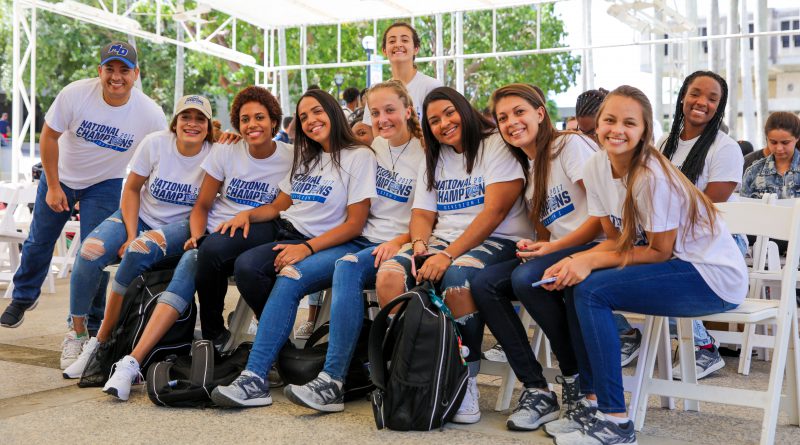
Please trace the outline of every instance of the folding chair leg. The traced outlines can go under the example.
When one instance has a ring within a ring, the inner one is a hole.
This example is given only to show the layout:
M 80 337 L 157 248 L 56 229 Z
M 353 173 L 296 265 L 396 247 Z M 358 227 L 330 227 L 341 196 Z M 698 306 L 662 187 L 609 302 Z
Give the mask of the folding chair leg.
M 781 395 L 781 390 L 786 367 L 787 358 L 790 341 L 789 335 L 794 331 L 791 326 L 796 325 L 796 321 L 791 321 L 785 322 L 779 318 L 775 331 L 776 335 L 769 381 L 767 392 L 767 405 L 765 406 L 762 423 L 760 444 L 770 444 L 774 443 L 775 433 L 780 407 Z
M 647 402 L 649 394 L 649 383 L 652 378 L 659 344 L 662 339 L 662 328 L 665 318 L 656 316 L 647 316 L 645 322 L 645 335 L 641 346 L 639 359 L 637 365 L 635 391 L 635 404 L 632 402 L 629 413 L 634 421 L 634 426 L 637 431 L 642 429 L 645 420 L 647 408 Z M 634 394 L 632 394 L 632 401 L 634 400 Z
M 669 327 L 668 323 L 661 322 L 661 326 L 660 341 L 656 350 L 657 352 L 657 357 L 659 373 L 659 378 L 669 381 L 672 381 L 672 369 L 673 365 L 672 360 L 672 353 L 670 340 Z M 661 396 L 661 404 L 662 408 L 666 408 L 671 410 L 675 410 L 675 405 L 674 398 L 666 396 Z M 659 334 L 654 331 L 655 336 Z
M 642 388 L 644 373 L 646 362 L 645 357 L 647 357 L 649 350 L 654 346 L 648 341 L 643 341 L 640 347 L 639 356 L 633 378 L 633 387 L 629 389 L 631 394 L 630 399 L 630 404 L 628 408 L 629 418 L 634 422 L 636 418 L 639 400 L 638 396 Z M 652 334 L 654 322 L 652 317 L 648 316 L 645 320 L 644 325 L 643 339 L 649 339 Z
M 781 408 L 788 416 L 790 425 L 800 425 L 800 349 L 798 349 L 798 321 L 796 317 L 793 317 L 788 346 L 788 350 L 786 368 L 786 398 L 782 400 Z
M 506 373 L 502 378 L 500 389 L 500 393 L 496 401 L 495 411 L 502 411 L 508 409 L 510 405 L 513 392 L 517 379 L 510 365 L 506 365 L 507 370 Z
M 223 351 L 228 351 L 232 350 L 241 343 L 248 337 L 247 331 L 253 316 L 253 312 L 242 297 L 240 297 L 234 310 L 229 327 L 231 334 L 230 338 L 223 348 Z
M 678 318 L 678 325 L 679 347 L 680 360 L 681 378 L 684 383 L 697 384 L 693 324 L 693 320 L 686 318 Z M 684 400 L 684 409 L 688 411 L 699 411 L 699 402 L 695 400 L 687 400 Z
M 738 372 L 744 375 L 749 375 L 750 366 L 751 364 L 753 347 L 752 345 L 756 330 L 756 324 L 749 323 L 744 325 L 744 328 L 742 334 L 742 346 L 741 344 Z

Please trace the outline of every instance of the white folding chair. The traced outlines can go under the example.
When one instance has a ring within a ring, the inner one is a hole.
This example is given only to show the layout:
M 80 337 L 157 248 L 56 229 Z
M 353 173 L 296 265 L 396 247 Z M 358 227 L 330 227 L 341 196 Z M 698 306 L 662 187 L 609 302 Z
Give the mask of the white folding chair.
M 648 351 L 644 378 L 638 397 L 635 427 L 640 430 L 645 420 L 648 396 L 654 394 L 684 398 L 685 409 L 697 411 L 701 401 L 759 408 L 763 410 L 761 429 L 761 443 L 766 445 L 774 442 L 776 425 L 780 411 L 787 413 L 789 422 L 794 425 L 800 424 L 800 390 L 798 386 L 800 363 L 800 352 L 798 348 L 798 330 L 797 309 L 794 296 L 800 255 L 800 200 L 790 207 L 748 202 L 732 202 L 716 204 L 731 232 L 788 240 L 786 265 L 782 269 L 765 271 L 749 270 L 750 278 L 768 281 L 780 281 L 780 300 L 769 300 L 748 298 L 738 307 L 730 311 L 696 318 L 701 320 L 727 323 L 758 324 L 775 324 L 774 346 L 768 385 L 766 391 L 698 384 L 695 367 L 692 322 L 690 318 L 679 318 L 679 349 L 682 381 L 675 381 L 653 378 L 653 373 L 659 337 L 644 339 L 656 345 Z M 652 317 L 657 331 L 665 321 L 666 317 Z M 786 375 L 786 396 L 782 395 L 784 375 Z

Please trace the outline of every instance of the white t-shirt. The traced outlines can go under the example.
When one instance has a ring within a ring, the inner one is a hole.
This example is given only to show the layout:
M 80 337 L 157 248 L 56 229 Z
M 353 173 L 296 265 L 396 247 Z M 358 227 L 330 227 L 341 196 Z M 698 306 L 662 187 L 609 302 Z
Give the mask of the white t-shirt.
M 422 106 L 425 98 L 429 92 L 438 87 L 443 86 L 443 83 L 439 80 L 426 75 L 419 71 L 418 70 L 413 79 L 407 84 L 405 86 L 411 97 L 413 102 L 414 108 L 418 116 L 421 122 L 422 116 Z M 362 121 L 371 127 L 371 114 L 368 104 L 365 104 L 365 109 L 364 116 Z
M 147 179 L 140 193 L 140 204 L 139 217 L 152 228 L 158 227 L 187 218 L 198 196 L 204 173 L 201 164 L 210 152 L 211 144 L 205 141 L 200 152 L 190 157 L 180 154 L 177 148 L 175 134 L 168 130 L 161 130 L 145 137 L 138 148 L 131 164 L 131 171 Z
M 738 143 L 722 131 L 718 131 L 717 136 L 708 151 L 703 169 L 696 182 L 696 187 L 703 192 L 709 182 L 730 182 L 741 183 L 744 160 Z M 699 138 L 698 137 L 685 141 L 678 138 L 678 146 L 671 160 L 672 164 L 680 169 L 692 148 Z M 656 145 L 662 153 L 669 134 L 664 134 Z M 734 193 L 727 201 L 735 201 Z
M 485 188 L 491 184 L 511 181 L 524 178 L 523 168 L 511 153 L 499 133 L 494 133 L 483 140 L 471 174 L 466 172 L 466 157 L 447 145 L 442 146 L 434 177 L 435 183 L 431 190 L 427 189 L 426 169 L 420 167 L 413 207 L 438 213 L 437 221 L 432 234 L 436 237 L 451 243 L 458 238 L 484 208 Z M 526 209 L 521 195 L 513 205 L 506 217 L 490 236 L 516 240 L 530 236 L 532 229 L 526 215 Z
M 583 179 L 583 169 L 584 165 L 591 155 L 599 150 L 595 142 L 588 137 L 572 134 L 558 137 L 553 143 L 556 148 L 564 144 L 557 158 L 551 161 L 548 181 L 545 214 L 541 221 L 551 234 L 550 240 L 555 241 L 564 237 L 578 228 L 588 217 L 585 190 L 577 183 Z M 534 168 L 532 163 L 525 195 L 529 210 L 532 206 L 534 187 Z
M 720 217 L 716 217 L 713 234 L 699 222 L 690 233 L 685 233 L 685 228 L 689 225 L 687 196 L 679 189 L 674 188 L 656 159 L 652 159 L 648 167 L 650 171 L 640 176 L 633 193 L 639 208 L 638 220 L 639 230 L 658 233 L 678 229 L 673 252 L 674 257 L 692 263 L 707 284 L 721 299 L 738 305 L 744 300 L 748 287 L 747 269 L 744 258 L 731 235 Z M 605 151 L 599 151 L 588 160 L 584 172 L 584 181 L 587 191 L 589 214 L 598 217 L 608 216 L 618 229 L 622 229 L 622 212 L 626 189 L 621 180 L 613 178 L 609 159 Z M 700 205 L 700 211 L 705 212 Z M 653 286 L 659 285 L 654 281 Z
M 289 222 L 300 232 L 310 238 L 318 236 L 345 222 L 347 215 L 347 206 L 369 199 L 377 197 L 375 183 L 376 163 L 373 151 L 366 147 L 360 146 L 355 148 L 340 150 L 340 169 L 335 165 L 330 154 L 323 152 L 318 163 L 313 164 L 308 172 L 298 172 L 291 178 L 287 174 L 280 183 L 280 190 L 291 196 L 293 203 L 288 209 L 280 213 L 281 218 Z
M 208 216 L 207 230 L 211 232 L 220 224 L 231 218 L 241 211 L 258 207 L 264 204 L 272 203 L 279 193 L 278 185 L 291 169 L 293 154 L 292 146 L 276 140 L 276 151 L 265 159 L 255 159 L 249 152 L 249 146 L 244 140 L 230 145 L 215 144 L 201 166 L 212 177 L 223 182 L 218 196 L 211 209 Z
M 414 193 L 418 172 L 425 169 L 425 155 L 424 150 L 419 139 L 413 137 L 405 144 L 398 147 L 391 147 L 388 140 L 378 136 L 373 141 L 372 146 L 375 151 L 377 162 L 376 189 L 378 197 L 371 200 L 370 214 L 362 235 L 372 242 L 378 243 L 388 241 L 403 233 L 407 233 L 410 219 Z
M 123 178 L 126 174 L 126 168 L 140 142 L 147 134 L 167 128 L 167 121 L 162 109 L 139 89 L 133 87 L 129 101 L 125 105 L 114 107 L 107 104 L 102 97 L 102 87 L 100 78 L 91 78 L 72 82 L 60 91 L 45 117 L 46 124 L 55 131 L 63 134 L 59 138 L 59 181 L 73 189 L 83 189 L 108 179 Z

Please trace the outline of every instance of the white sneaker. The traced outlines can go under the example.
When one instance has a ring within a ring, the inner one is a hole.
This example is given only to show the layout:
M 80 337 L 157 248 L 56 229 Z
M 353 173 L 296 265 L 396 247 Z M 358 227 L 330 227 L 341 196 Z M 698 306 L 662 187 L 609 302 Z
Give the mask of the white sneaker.
M 308 339 L 313 332 L 314 328 L 314 322 L 306 321 L 298 327 L 295 331 L 295 339 Z
M 479 404 L 479 391 L 476 377 L 469 377 L 468 379 L 466 392 L 459 408 L 452 420 L 454 423 L 467 424 L 473 424 L 479 422 L 481 415 Z
M 103 392 L 114 396 L 123 401 L 127 401 L 129 397 L 131 385 L 143 379 L 138 361 L 130 355 L 127 355 L 112 366 L 112 373 L 109 379 L 103 388 Z
M 493 347 L 482 353 L 482 358 L 490 361 L 497 362 L 507 362 L 506 354 L 503 349 L 501 345 L 498 343 L 493 346 Z
M 62 374 L 65 379 L 76 379 L 81 377 L 90 359 L 98 347 L 99 343 L 96 337 L 91 337 L 88 341 L 84 343 L 80 354 L 76 360 L 66 368 Z M 63 363 L 63 354 L 62 356 L 62 365 Z
M 62 351 L 60 361 L 60 366 L 63 371 L 77 360 L 82 351 L 83 345 L 89 340 L 89 336 L 87 335 L 79 339 L 75 331 L 71 331 L 66 334 L 62 343 Z

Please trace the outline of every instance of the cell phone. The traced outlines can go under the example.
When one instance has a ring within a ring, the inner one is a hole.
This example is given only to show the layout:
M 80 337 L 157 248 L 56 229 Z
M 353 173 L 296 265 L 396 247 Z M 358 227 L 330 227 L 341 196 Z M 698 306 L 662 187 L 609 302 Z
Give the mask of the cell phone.
M 553 276 L 551 277 L 545 278 L 539 281 L 535 282 L 530 285 L 533 287 L 538 287 L 545 284 L 549 284 L 554 282 L 557 281 L 558 277 L 557 276 Z
M 425 253 L 427 254 L 417 255 L 413 256 L 412 269 L 412 276 L 416 277 L 416 272 L 421 268 L 425 261 L 437 253 Z

